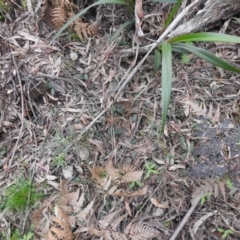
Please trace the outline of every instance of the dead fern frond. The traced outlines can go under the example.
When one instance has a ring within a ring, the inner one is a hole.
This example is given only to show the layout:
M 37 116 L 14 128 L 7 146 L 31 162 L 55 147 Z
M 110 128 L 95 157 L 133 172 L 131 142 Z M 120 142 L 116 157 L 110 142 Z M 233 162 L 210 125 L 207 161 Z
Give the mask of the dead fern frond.
M 123 177 L 122 175 L 121 182 L 122 183 L 127 183 L 131 182 L 140 181 L 142 177 L 143 173 L 143 171 L 133 171 L 126 173 Z
M 69 225 L 68 217 L 67 213 L 63 211 L 60 207 L 56 206 L 55 207 L 55 215 L 57 216 L 51 216 L 52 221 L 52 225 L 50 229 L 49 230 L 47 239 L 50 240 L 61 240 L 59 239 L 71 240 L 73 239 L 73 235 L 70 224 Z
M 199 196 L 201 197 L 205 196 L 208 194 L 210 198 L 214 192 L 214 196 L 215 198 L 218 197 L 219 193 L 219 189 L 225 201 L 226 199 L 226 193 L 225 186 L 224 182 L 220 181 L 213 182 L 215 181 L 211 179 L 209 179 L 204 181 L 203 181 L 201 186 L 200 186 L 193 192 L 192 197 L 192 205 L 194 201 L 195 198 L 196 200 Z
M 126 173 L 134 171 L 135 169 L 134 165 L 130 164 L 125 164 L 122 166 L 122 170 L 126 172 Z
M 92 175 L 92 177 L 95 181 L 100 187 L 103 187 L 107 185 L 109 179 L 108 175 L 106 171 L 103 167 L 95 166 L 95 165 L 91 168 L 89 168 L 90 171 Z
M 124 172 L 119 169 L 115 168 L 113 165 L 112 158 L 109 158 L 109 159 L 106 165 L 106 171 L 109 175 L 112 181 L 117 182 L 124 174 Z
M 54 24 L 56 29 L 58 29 L 62 27 L 65 22 L 67 18 L 67 14 L 65 8 L 61 6 L 58 6 L 51 10 L 51 12 L 52 20 Z
M 75 30 L 80 40 L 83 41 L 84 39 L 88 39 L 88 38 L 93 36 L 97 34 L 97 28 L 93 25 L 89 23 L 77 22 L 75 26 L 74 25 L 74 30 Z
M 132 224 L 131 225 L 130 232 L 129 230 L 128 236 L 133 239 L 137 239 L 141 240 L 151 239 L 157 237 L 159 235 L 159 231 L 154 228 L 155 227 L 150 226 L 146 223 L 144 222 L 138 221 Z

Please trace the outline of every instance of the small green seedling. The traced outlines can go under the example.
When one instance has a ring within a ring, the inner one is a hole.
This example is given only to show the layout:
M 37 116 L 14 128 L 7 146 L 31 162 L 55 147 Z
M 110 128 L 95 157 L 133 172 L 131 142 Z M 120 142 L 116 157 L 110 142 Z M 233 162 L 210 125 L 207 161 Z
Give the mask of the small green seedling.
M 227 187 L 231 190 L 235 189 L 234 188 L 233 184 L 230 179 L 227 179 L 226 182 Z
M 182 148 L 186 151 L 190 153 L 194 150 L 194 144 L 192 143 L 186 142 L 183 136 L 181 136 L 180 140 L 180 144 Z
M 149 178 L 151 174 L 159 174 L 159 172 L 155 169 L 156 165 L 155 163 L 145 163 L 145 167 L 147 171 L 146 176 L 145 174 L 145 179 Z
M 55 156 L 52 161 L 53 165 L 59 167 L 64 167 L 66 164 L 65 158 L 63 154 L 60 155 L 56 156 Z
M 164 226 L 166 227 L 170 227 L 171 225 L 171 221 L 166 221 L 168 222 L 164 222 Z
M 139 181 L 134 181 L 130 183 L 130 188 L 132 189 L 136 186 L 142 187 L 144 185 Z
M 188 54 L 182 54 L 181 58 L 181 62 L 184 64 L 188 64 L 190 60 L 190 58 Z
M 201 198 L 200 203 L 202 205 L 204 205 L 205 202 L 210 199 L 210 194 L 209 193 L 205 195 Z
M 227 238 L 230 234 L 234 234 L 234 231 L 229 229 L 227 230 L 221 229 L 223 228 L 218 228 L 218 230 L 221 234 L 222 232 L 222 237 L 220 238 L 224 239 Z
M 18 181 L 8 188 L 7 188 L 5 193 L 3 197 L 3 208 L 6 208 L 12 210 L 21 210 L 19 211 L 26 209 L 27 206 L 32 206 L 39 200 L 43 197 L 43 193 L 38 193 L 35 185 L 31 183 L 32 182 L 23 178 L 22 178 L 18 180 Z

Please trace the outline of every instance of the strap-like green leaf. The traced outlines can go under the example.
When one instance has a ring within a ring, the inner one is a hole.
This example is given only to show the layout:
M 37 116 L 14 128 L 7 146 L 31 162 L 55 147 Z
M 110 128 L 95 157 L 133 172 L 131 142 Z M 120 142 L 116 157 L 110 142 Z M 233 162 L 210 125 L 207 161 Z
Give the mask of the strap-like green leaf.
M 240 43 L 240 37 L 230 35 L 226 34 L 219 33 L 205 32 L 200 32 L 198 33 L 192 33 L 179 36 L 176 37 L 168 40 L 167 42 L 171 43 L 178 42 L 193 42 L 197 41 L 214 42 L 227 42 L 236 43 Z
M 163 133 L 166 120 L 170 102 L 171 95 L 172 77 L 172 52 L 171 45 L 168 43 L 163 43 L 162 46 L 162 122 L 160 131 L 160 135 Z
M 182 0 L 177 0 L 177 3 L 176 4 L 169 14 L 163 28 L 166 29 L 172 21 L 172 20 L 176 14 L 180 7 L 182 2 Z
M 106 4 L 115 4 L 126 5 L 126 2 L 123 0 L 100 0 L 85 8 L 74 16 L 67 21 L 58 31 L 55 35 L 50 43 L 51 44 L 55 41 L 68 26 L 76 20 L 82 15 L 85 13 L 91 8 L 97 5 Z
M 154 64 L 154 75 L 155 75 L 159 68 L 161 64 L 161 54 L 159 50 L 157 49 L 155 49 Z
M 194 54 L 204 60 L 216 66 L 233 72 L 240 73 L 240 69 L 225 61 L 219 58 L 205 50 L 188 44 L 180 43 L 173 43 L 172 46 L 172 50 L 178 52 L 183 51 L 185 52 Z

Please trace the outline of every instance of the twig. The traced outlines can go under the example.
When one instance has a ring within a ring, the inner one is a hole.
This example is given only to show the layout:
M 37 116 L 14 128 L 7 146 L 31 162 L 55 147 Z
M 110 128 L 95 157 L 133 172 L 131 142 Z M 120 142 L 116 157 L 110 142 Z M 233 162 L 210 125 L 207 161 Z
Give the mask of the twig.
M 197 197 L 196 197 L 192 204 L 191 208 L 190 208 L 186 214 L 177 228 L 172 235 L 169 240 L 175 240 L 179 233 L 182 229 L 193 212 L 198 204 L 202 196 L 201 195 Z
M 126 73 L 124 76 L 121 80 L 120 82 L 114 90 L 117 89 L 118 89 L 113 101 L 111 101 L 105 109 L 100 113 L 98 115 L 95 119 L 93 119 L 91 123 L 80 133 L 79 137 L 80 137 L 93 126 L 98 119 L 107 111 L 118 98 L 120 96 L 121 92 L 134 75 L 137 71 L 142 65 L 150 54 L 164 39 L 177 25 L 181 19 L 185 16 L 191 7 L 192 7 L 200 1 L 201 0 L 196 0 L 192 3 L 181 12 L 174 20 L 159 38 L 156 42 L 150 45 L 149 44 L 150 48 L 143 58 L 137 65 L 137 66 L 133 68 L 133 69 L 129 74 L 127 78 L 125 80 Z
M 21 98 L 21 125 L 18 137 L 15 145 L 14 148 L 12 155 L 9 161 L 8 167 L 11 167 L 13 159 L 15 155 L 17 148 L 18 145 L 22 134 L 24 122 L 24 100 L 23 89 L 21 80 L 17 64 L 16 63 L 15 58 L 12 52 L 12 48 L 11 50 L 12 56 L 13 61 L 17 76 L 20 88 Z

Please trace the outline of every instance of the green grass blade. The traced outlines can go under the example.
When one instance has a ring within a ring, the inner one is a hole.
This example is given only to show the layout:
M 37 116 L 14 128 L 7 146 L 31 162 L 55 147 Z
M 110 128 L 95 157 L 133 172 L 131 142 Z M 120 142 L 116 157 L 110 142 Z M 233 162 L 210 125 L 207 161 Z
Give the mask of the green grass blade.
M 154 75 L 155 75 L 159 68 L 161 64 L 161 52 L 157 49 L 155 49 L 154 62 Z
M 184 50 L 182 51 L 187 51 L 190 53 L 194 54 L 204 60 L 216 66 L 233 72 L 240 73 L 240 69 L 229 63 L 219 58 L 205 50 L 188 44 L 180 43 L 174 43 L 173 46 L 173 50 L 180 49 Z
M 171 95 L 172 77 L 172 54 L 171 45 L 168 43 L 163 43 L 162 46 L 162 122 L 160 131 L 160 135 L 163 133 L 166 120 L 170 102 Z
M 111 42 L 115 40 L 126 27 L 131 24 L 135 22 L 133 20 L 129 20 L 127 21 L 123 24 L 121 26 L 113 35 L 114 36 L 110 36 L 112 37 L 109 39 Z
M 168 40 L 167 42 L 171 43 L 178 42 L 192 42 L 197 41 L 214 42 L 225 42 L 240 43 L 240 37 L 230 35 L 226 34 L 218 33 L 206 32 L 201 32 L 199 33 L 192 33 L 179 36 Z
M 76 20 L 82 15 L 85 13 L 91 8 L 97 5 L 106 4 L 113 4 L 126 5 L 126 2 L 123 0 L 100 0 L 85 8 L 74 16 L 67 21 L 58 31 L 55 35 L 50 43 L 51 44 L 55 41 L 68 26 Z
M 179 47 L 177 43 L 175 44 L 175 43 L 170 45 L 172 45 L 172 51 L 175 52 L 183 54 L 190 54 L 190 51 L 187 50 L 180 47 L 180 45 Z
M 169 14 L 166 21 L 164 25 L 164 29 L 166 29 L 172 21 L 172 20 L 175 16 L 181 5 L 182 1 L 183 0 L 177 0 L 177 3 L 176 4 Z

